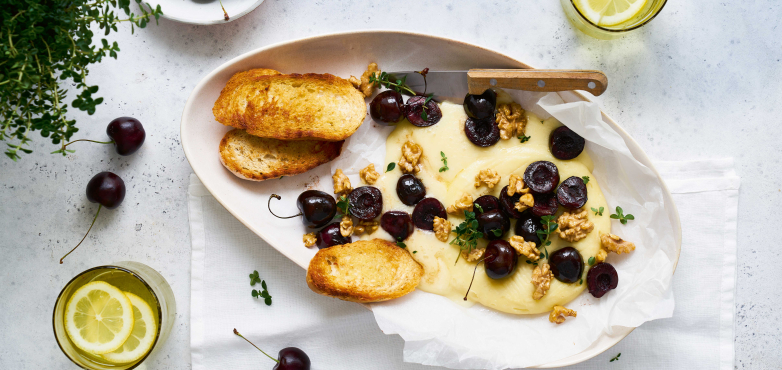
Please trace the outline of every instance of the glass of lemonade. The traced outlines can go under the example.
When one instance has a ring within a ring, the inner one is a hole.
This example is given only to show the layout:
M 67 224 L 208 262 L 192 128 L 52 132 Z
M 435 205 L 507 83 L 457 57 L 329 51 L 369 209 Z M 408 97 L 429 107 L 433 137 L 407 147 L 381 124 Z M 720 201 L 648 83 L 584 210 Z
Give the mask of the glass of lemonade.
M 574 26 L 589 36 L 601 39 L 614 39 L 637 29 L 650 22 L 663 8 L 668 0 L 560 0 L 566 15 Z
M 67 357 L 80 367 L 91 370 L 109 369 L 118 370 L 144 368 L 143 364 L 168 338 L 175 318 L 176 306 L 173 292 L 167 282 L 157 271 L 143 264 L 135 262 L 120 262 L 112 265 L 94 267 L 77 275 L 65 286 L 56 301 L 53 316 L 54 333 L 58 344 Z

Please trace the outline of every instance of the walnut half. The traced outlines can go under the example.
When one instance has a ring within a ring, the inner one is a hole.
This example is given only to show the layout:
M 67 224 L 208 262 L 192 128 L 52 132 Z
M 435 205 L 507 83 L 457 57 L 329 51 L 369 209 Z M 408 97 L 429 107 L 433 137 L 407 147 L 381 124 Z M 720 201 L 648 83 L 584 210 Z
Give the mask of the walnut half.
M 574 310 L 566 308 L 562 306 L 556 305 L 553 309 L 549 316 L 549 321 L 553 323 L 559 324 L 564 323 L 567 316 L 573 317 L 577 317 L 577 312 Z
M 486 249 L 487 248 L 475 248 L 468 252 L 466 250 L 462 250 L 461 253 L 462 257 L 468 262 L 474 262 L 480 260 L 484 253 Z
M 342 218 L 340 224 L 340 234 L 344 237 L 350 237 L 353 233 L 353 222 L 351 217 L 349 216 L 342 216 Z
M 635 246 L 633 242 L 626 241 L 622 239 L 616 235 L 612 234 L 607 234 L 601 233 L 600 238 L 602 247 L 611 252 L 618 253 L 616 254 L 629 253 L 635 250 Z
M 437 239 L 443 242 L 447 242 L 451 231 L 451 224 L 448 220 L 435 216 L 433 220 L 433 228 L 435 235 Z
M 559 227 L 559 237 L 570 242 L 575 242 L 584 239 L 594 228 L 594 224 L 587 220 L 587 211 L 582 208 L 574 211 L 565 211 L 557 220 Z
M 378 68 L 378 65 L 375 63 L 370 63 L 367 68 L 367 69 L 362 75 L 360 79 L 353 76 L 349 77 L 349 82 L 356 88 L 366 97 L 368 97 L 372 95 L 375 89 L 375 84 L 370 82 L 370 76 L 374 75 L 379 76 L 381 72 Z
M 500 135 L 503 140 L 507 140 L 512 138 L 517 135 L 523 135 L 525 131 L 527 123 L 527 120 L 524 109 L 518 103 L 512 103 L 508 104 L 498 104 L 497 107 L 496 122 L 500 130 Z
M 532 283 L 536 288 L 533 294 L 533 299 L 538 300 L 542 298 L 546 294 L 550 287 L 551 281 L 553 277 L 553 273 L 550 271 L 550 267 L 548 263 L 544 263 L 534 268 L 532 275 Z
M 334 193 L 338 195 L 343 195 L 347 196 L 352 190 L 352 186 L 349 179 L 343 172 L 341 169 L 337 169 L 332 177 L 334 186 Z
M 480 171 L 478 175 L 476 175 L 475 180 L 475 187 L 478 188 L 483 184 L 486 184 L 487 187 L 491 189 L 499 183 L 501 179 L 501 177 L 497 171 L 490 169 L 485 169 Z
M 371 234 L 377 230 L 380 224 L 376 221 L 359 221 L 358 225 L 354 226 L 354 231 L 353 229 L 354 234 L 362 234 L 364 233 Z
M 446 211 L 450 214 L 458 214 L 465 210 L 473 212 L 473 198 L 469 194 L 465 193 L 455 204 L 447 207 Z
M 417 144 L 410 141 L 406 141 L 401 148 L 402 152 L 402 156 L 398 163 L 400 170 L 404 173 L 408 173 L 413 174 L 420 171 L 419 164 L 422 154 L 422 150 L 421 146 Z
M 539 260 L 540 256 L 540 251 L 536 247 L 534 242 L 526 242 L 522 236 L 514 235 L 509 240 L 509 244 L 521 255 L 525 256 L 529 260 L 533 262 Z
M 379 173 L 375 169 L 374 163 L 370 163 L 370 164 L 359 172 L 361 178 L 366 184 L 371 185 L 375 183 L 379 177 Z
M 309 248 L 315 245 L 317 241 L 317 238 L 315 232 L 311 232 L 313 233 L 308 233 L 303 235 L 303 240 L 305 247 Z

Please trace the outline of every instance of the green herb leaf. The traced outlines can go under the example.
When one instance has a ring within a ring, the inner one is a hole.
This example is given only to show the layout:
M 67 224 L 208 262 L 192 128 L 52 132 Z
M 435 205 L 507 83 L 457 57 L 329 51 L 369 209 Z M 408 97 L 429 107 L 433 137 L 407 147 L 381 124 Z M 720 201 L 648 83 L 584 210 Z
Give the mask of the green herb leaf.
M 392 162 L 387 165 L 386 173 L 387 172 L 389 172 L 395 169 L 396 163 L 394 162 Z
M 342 195 L 344 196 L 340 196 L 337 202 L 337 206 L 338 214 L 334 217 L 337 218 L 341 218 L 341 214 L 346 216 L 350 215 L 349 202 L 349 201 L 346 196 Z
M 460 251 L 457 255 L 456 264 L 461 256 L 461 251 L 470 252 L 477 247 L 477 241 L 485 235 L 478 231 L 478 223 L 475 217 L 475 212 L 464 211 L 465 220 L 456 227 L 453 232 L 456 233 L 456 237 L 448 244 L 452 245 L 456 245 L 460 247 Z
M 271 297 L 266 297 L 264 301 L 264 303 L 268 306 L 270 306 L 272 304 L 272 300 Z
M 494 235 L 494 236 L 498 237 L 502 235 L 502 230 L 500 229 L 493 229 L 492 232 Z
M 259 294 L 257 290 L 252 290 L 252 297 L 257 298 Z
M 517 137 L 521 141 L 519 142 L 524 143 L 530 140 L 532 138 L 529 136 L 521 135 Z
M 474 208 L 478 210 L 481 214 L 482 213 L 484 212 L 482 208 L 479 204 L 475 203 L 477 204 L 474 204 Z
M 631 214 L 624 215 L 621 207 L 617 206 L 616 209 L 617 214 L 611 214 L 610 217 L 612 219 L 617 219 L 623 224 L 627 224 L 628 219 L 629 220 L 634 220 L 634 216 Z
M 589 176 L 582 176 L 581 178 L 586 186 L 586 183 L 587 185 L 590 179 Z
M 415 254 L 418 252 L 416 251 L 411 252 L 414 254 Z
M 439 172 L 443 172 L 448 170 L 447 158 L 444 153 L 445 152 L 441 151 L 441 161 L 443 162 L 443 166 L 439 169 Z
M 584 284 L 583 283 L 583 279 L 584 278 L 580 279 L 579 284 L 580 285 Z
M 620 353 L 615 356 L 616 357 L 611 358 L 609 362 L 613 362 L 619 360 L 619 358 L 621 355 L 621 353 Z
M 383 86 L 398 92 L 403 92 L 409 95 L 415 95 L 415 92 L 407 85 L 405 81 L 407 76 L 405 76 L 401 79 L 398 79 L 392 75 L 382 71 L 378 77 L 374 74 L 370 76 L 370 83 L 371 83 L 378 87 Z
M 588 259 L 588 264 L 589 266 L 593 266 L 595 263 L 595 257 L 593 256 Z
M 406 244 L 401 240 L 397 240 L 396 245 L 401 248 L 407 248 Z

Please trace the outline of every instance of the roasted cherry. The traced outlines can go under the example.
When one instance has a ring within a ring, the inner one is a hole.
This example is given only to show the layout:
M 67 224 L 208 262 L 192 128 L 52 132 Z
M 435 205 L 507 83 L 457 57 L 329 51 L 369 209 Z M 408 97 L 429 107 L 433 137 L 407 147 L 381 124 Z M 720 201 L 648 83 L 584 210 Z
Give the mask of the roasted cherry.
M 278 352 L 278 358 L 274 359 L 239 333 L 236 329 L 233 329 L 234 334 L 240 337 L 271 359 L 277 362 L 273 369 L 274 370 L 309 370 L 312 362 L 304 351 L 296 347 L 288 347 L 284 348 Z
M 515 269 L 517 258 L 517 252 L 506 240 L 494 240 L 489 242 L 483 256 L 485 269 L 487 276 L 493 279 L 501 279 L 510 275 Z
M 414 226 L 420 229 L 432 231 L 433 227 L 434 217 L 439 217 L 447 220 L 447 214 L 445 209 L 440 201 L 434 198 L 426 198 L 417 203 L 412 214 Z
M 111 172 L 101 172 L 93 177 L 88 183 L 86 189 L 86 195 L 88 200 L 93 203 L 99 203 L 100 205 L 87 232 L 78 244 L 61 258 L 60 263 L 61 265 L 64 259 L 80 245 L 89 233 L 95 222 L 102 207 L 113 209 L 119 206 L 124 200 L 126 189 L 124 182 L 119 176 Z
M 426 127 L 431 126 L 439 122 L 442 117 L 442 113 L 437 103 L 433 100 L 425 96 L 414 96 L 409 98 L 404 107 L 404 113 L 409 122 L 415 126 L 420 127 Z M 428 98 L 429 102 L 425 102 Z
M 510 228 L 510 220 L 502 211 L 495 209 L 496 210 L 486 211 L 477 216 L 478 226 L 479 230 L 483 233 L 485 238 L 489 240 L 501 239 L 507 232 Z
M 319 231 L 316 235 L 316 244 L 320 250 L 321 249 L 331 247 L 337 245 L 347 244 L 352 242 L 352 238 L 350 236 L 346 237 L 343 237 L 340 231 L 340 222 L 335 222 L 328 225 Z
M 533 214 L 531 209 L 521 213 L 521 217 L 517 221 L 515 227 L 515 234 L 524 238 L 525 241 L 530 242 L 534 242 L 538 246 L 540 246 L 541 241 L 537 231 L 542 229 L 541 219 Z
M 378 188 L 370 186 L 363 186 L 354 189 L 348 196 L 349 205 L 351 214 L 361 220 L 369 221 L 381 215 L 383 202 L 381 192 Z
M 525 171 L 524 176 L 524 183 L 535 193 L 548 193 L 553 191 L 559 183 L 560 178 L 559 176 L 558 169 L 554 163 L 547 161 L 537 161 L 530 164 Z
M 330 194 L 317 190 L 308 190 L 301 193 L 298 197 L 296 203 L 300 213 L 292 216 L 282 217 L 278 216 L 271 211 L 270 204 L 272 198 L 281 199 L 280 195 L 272 194 L 269 199 L 268 206 L 270 213 L 276 217 L 284 219 L 303 216 L 302 221 L 304 225 L 310 228 L 318 228 L 324 226 L 334 219 L 337 209 L 335 200 Z
M 390 124 L 397 123 L 404 118 L 404 104 L 402 96 L 400 93 L 392 90 L 388 90 L 378 94 L 372 101 L 370 104 L 370 114 L 373 120 L 379 123 L 386 124 Z
M 426 190 L 422 182 L 418 178 L 411 174 L 406 174 L 401 176 L 397 183 L 396 190 L 398 196 L 402 203 L 409 206 L 414 205 L 426 197 Z
M 468 117 L 481 120 L 491 118 L 493 121 L 497 97 L 496 92 L 490 89 L 479 95 L 466 94 L 463 104 L 464 110 Z
M 380 224 L 381 228 L 390 234 L 395 241 L 402 241 L 408 238 L 412 233 L 414 229 L 413 222 L 409 214 L 403 211 L 389 211 L 384 213 L 380 220 Z
M 492 195 L 485 195 L 476 199 L 473 203 L 473 209 L 476 215 L 479 215 L 484 212 L 488 212 L 494 210 L 500 209 L 500 202 L 498 198 Z
M 497 143 L 500 139 L 500 130 L 493 118 L 490 118 L 481 120 L 470 118 L 468 118 L 465 123 L 465 133 L 468 139 L 474 144 L 481 147 L 488 147 Z
M 505 186 L 500 193 L 499 201 L 503 211 L 507 215 L 512 218 L 517 219 L 521 216 L 521 212 L 516 209 L 515 205 L 520 199 L 523 194 L 519 193 L 515 193 L 513 196 L 508 196 L 507 191 L 509 186 Z
M 549 260 L 551 270 L 555 278 L 566 283 L 573 283 L 578 281 L 581 279 L 584 267 L 584 262 L 580 253 L 574 247 L 565 247 L 551 253 Z
M 585 139 L 580 136 L 566 126 L 561 126 L 551 132 L 549 141 L 550 149 L 553 156 L 562 160 L 567 160 L 575 158 L 583 151 L 585 144 Z
M 587 201 L 587 188 L 582 178 L 573 175 L 561 183 L 558 188 L 556 194 L 558 203 L 564 207 L 570 209 L 577 209 L 583 207 Z
M 532 213 L 536 216 L 540 217 L 545 216 L 551 216 L 555 215 L 558 209 L 558 204 L 554 193 L 548 193 L 544 194 L 533 194 L 534 200 L 534 205 L 532 208 Z
M 610 290 L 615 289 L 618 285 L 618 275 L 615 269 L 611 264 L 603 262 L 592 266 L 587 274 L 587 283 L 589 291 L 595 298 L 600 298 Z

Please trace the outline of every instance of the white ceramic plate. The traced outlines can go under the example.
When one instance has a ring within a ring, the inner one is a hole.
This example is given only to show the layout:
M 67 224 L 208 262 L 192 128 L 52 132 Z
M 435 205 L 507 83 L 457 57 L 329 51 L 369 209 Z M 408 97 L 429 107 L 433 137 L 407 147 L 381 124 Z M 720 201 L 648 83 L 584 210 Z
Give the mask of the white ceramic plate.
M 162 17 L 185 23 L 204 25 L 219 24 L 232 21 L 250 12 L 260 5 L 265 0 L 222 0 L 222 4 L 229 17 L 228 21 L 225 20 L 223 11 L 218 0 L 150 0 L 144 2 L 151 5 L 153 8 L 160 4 L 163 13 Z
M 334 34 L 276 44 L 244 54 L 227 62 L 210 73 L 197 85 L 186 103 L 181 122 L 181 140 L 187 158 L 197 176 L 217 200 L 242 223 L 295 263 L 305 268 L 316 251 L 297 244 L 285 243 L 280 235 L 286 231 L 271 226 L 265 203 L 269 194 L 287 188 L 304 188 L 305 184 L 319 181 L 319 177 L 331 182 L 328 166 L 321 166 L 305 174 L 279 180 L 268 180 L 264 182 L 251 182 L 237 178 L 224 168 L 218 158 L 218 145 L 223 136 L 230 128 L 216 122 L 211 110 L 214 103 L 228 80 L 234 73 L 257 67 L 272 68 L 286 73 L 299 72 L 330 73 L 343 77 L 360 74 L 369 62 L 375 61 L 386 71 L 420 69 L 425 66 L 433 70 L 464 70 L 472 68 L 532 68 L 525 64 L 497 52 L 453 40 L 418 34 L 384 31 L 369 31 Z M 560 367 L 585 361 L 610 348 L 631 332 L 633 328 L 621 328 L 612 335 L 603 335 L 587 349 L 575 355 L 540 367 Z M 633 155 L 643 164 L 656 172 L 651 162 L 635 141 L 609 117 L 603 115 L 603 119 L 622 136 Z M 668 190 L 663 183 L 664 198 L 669 215 L 674 222 L 676 244 L 681 247 L 681 229 L 677 210 Z M 580 94 L 571 93 L 572 99 L 588 100 Z M 301 234 L 301 224 L 295 223 L 291 228 Z

